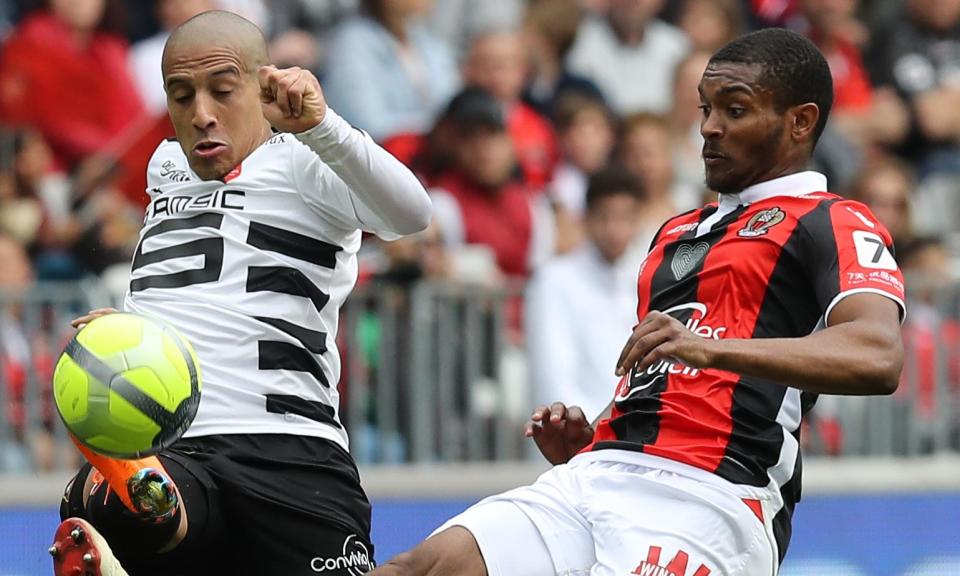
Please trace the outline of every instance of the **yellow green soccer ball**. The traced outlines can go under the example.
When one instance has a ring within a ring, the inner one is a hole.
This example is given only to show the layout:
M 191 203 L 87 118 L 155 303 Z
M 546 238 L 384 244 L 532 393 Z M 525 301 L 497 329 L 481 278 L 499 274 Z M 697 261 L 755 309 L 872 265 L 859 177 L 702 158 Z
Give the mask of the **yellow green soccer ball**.
M 199 364 L 191 344 L 171 326 L 136 314 L 112 313 L 95 319 L 78 331 L 58 360 L 53 379 L 54 396 L 58 411 L 66 427 L 76 439 L 95 452 L 116 458 L 133 459 L 151 455 L 175 443 L 189 427 L 196 413 L 200 399 L 201 379 Z

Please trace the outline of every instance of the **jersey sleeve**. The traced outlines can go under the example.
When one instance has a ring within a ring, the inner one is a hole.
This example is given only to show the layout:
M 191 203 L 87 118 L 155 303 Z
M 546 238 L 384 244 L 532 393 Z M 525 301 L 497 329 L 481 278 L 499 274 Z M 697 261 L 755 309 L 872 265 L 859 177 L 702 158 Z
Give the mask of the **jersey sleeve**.
M 149 160 L 146 172 L 146 193 L 151 201 L 159 192 L 158 188 L 164 184 L 171 182 L 169 176 L 179 173 L 186 176 L 187 162 L 177 141 L 168 139 L 161 142 Z
M 893 300 L 899 306 L 902 321 L 906 312 L 903 276 L 893 254 L 892 237 L 866 206 L 858 202 L 843 200 L 834 202 L 825 202 L 808 218 L 802 220 L 811 240 L 808 247 L 811 253 L 802 255 L 808 267 L 807 271 L 814 284 L 817 303 L 823 312 L 823 322 L 828 326 L 830 313 L 838 303 L 848 296 L 859 293 L 875 293 Z
M 304 146 L 295 147 L 293 173 L 299 191 L 307 204 L 342 227 L 373 232 L 387 241 L 425 229 L 429 223 L 431 212 L 430 199 L 422 185 L 412 172 L 364 133 L 354 128 L 329 109 L 323 121 L 313 129 L 295 136 Z

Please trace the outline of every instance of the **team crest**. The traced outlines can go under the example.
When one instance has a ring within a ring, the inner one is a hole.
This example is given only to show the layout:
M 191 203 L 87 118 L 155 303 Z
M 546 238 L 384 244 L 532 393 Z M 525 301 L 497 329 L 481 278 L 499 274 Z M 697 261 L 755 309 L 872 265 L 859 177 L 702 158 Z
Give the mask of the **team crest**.
M 743 228 L 738 231 L 738 236 L 748 238 L 758 237 L 766 234 L 769 229 L 783 221 L 785 218 L 785 214 L 779 207 L 775 207 L 758 212 L 751 217 Z
M 671 263 L 671 269 L 676 280 L 680 281 L 696 267 L 709 251 L 710 245 L 705 242 L 699 242 L 695 244 L 683 244 L 679 246 L 675 254 Z

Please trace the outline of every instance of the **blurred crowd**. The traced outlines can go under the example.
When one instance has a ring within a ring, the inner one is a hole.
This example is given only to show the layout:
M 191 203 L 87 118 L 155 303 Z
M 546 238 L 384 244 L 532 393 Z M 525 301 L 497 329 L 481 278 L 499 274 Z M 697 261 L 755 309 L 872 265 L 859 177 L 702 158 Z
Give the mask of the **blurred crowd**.
M 581 403 L 595 416 L 610 396 L 613 363 L 635 318 L 635 274 L 653 234 L 667 217 L 716 199 L 703 185 L 697 85 L 711 53 L 735 36 L 758 27 L 783 26 L 809 36 L 825 53 L 834 76 L 835 108 L 815 156 L 816 168 L 827 175 L 833 192 L 864 201 L 893 234 L 912 300 L 905 335 L 922 353 L 907 388 L 921 395 L 945 374 L 959 388 L 957 316 L 938 303 L 960 273 L 960 0 L 0 0 L 0 291 L 14 292 L 44 281 L 73 281 L 96 276 L 115 294 L 124 292 L 142 218 L 145 164 L 160 138 L 171 135 L 160 71 L 163 43 L 171 30 L 196 13 L 214 8 L 236 11 L 257 23 L 266 33 L 273 62 L 310 68 L 320 79 L 330 106 L 409 165 L 426 184 L 434 200 L 435 222 L 424 234 L 392 243 L 367 242 L 361 257 L 361 283 L 409 286 L 420 280 L 527 287 L 510 327 L 511 339 L 525 342 L 534 389 L 540 401 L 561 397 Z M 0 355 L 8 366 L 29 361 L 29 338 L 0 337 Z M 822 419 L 827 450 L 841 442 L 826 413 Z M 942 342 L 952 343 L 945 373 L 936 357 Z M 0 328 L 11 334 L 15 313 L 0 310 Z

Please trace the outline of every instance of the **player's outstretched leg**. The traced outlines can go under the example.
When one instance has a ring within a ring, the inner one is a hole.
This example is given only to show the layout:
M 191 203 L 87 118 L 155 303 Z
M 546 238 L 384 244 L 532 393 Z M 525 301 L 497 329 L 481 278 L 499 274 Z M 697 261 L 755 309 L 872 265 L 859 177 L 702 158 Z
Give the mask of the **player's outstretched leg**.
M 398 555 L 373 571 L 367 576 L 487 576 L 487 571 L 477 543 L 472 534 L 466 529 L 460 526 L 453 526 L 429 538 L 410 551 Z
M 146 462 L 153 465 L 148 468 L 131 468 L 108 483 L 108 476 L 86 463 L 66 489 L 60 512 L 65 528 L 60 529 L 69 537 L 77 519 L 83 519 L 106 542 L 125 571 L 134 576 L 167 576 L 174 566 L 185 574 L 203 574 L 216 573 L 205 569 L 211 561 L 209 551 L 220 543 L 222 525 L 217 486 L 201 463 L 173 450 Z M 89 560 L 84 564 L 83 555 L 79 555 L 79 572 L 70 564 L 59 562 L 58 558 L 65 551 L 74 549 L 62 534 L 58 534 L 58 540 L 50 550 L 58 570 L 56 574 L 87 574 Z M 106 466 L 100 457 L 94 457 L 96 466 Z M 120 497 L 119 489 L 123 489 L 128 497 L 126 502 Z M 114 461 L 121 466 L 128 466 L 131 461 Z M 173 507 L 167 507 L 172 495 L 176 495 Z
M 114 459 L 94 452 L 72 437 L 71 438 L 86 459 L 117 496 L 126 509 L 148 522 L 161 523 L 170 519 L 178 513 L 179 499 L 174 481 L 158 457 L 150 457 L 134 460 Z

